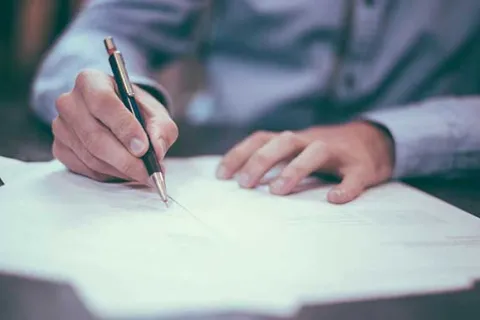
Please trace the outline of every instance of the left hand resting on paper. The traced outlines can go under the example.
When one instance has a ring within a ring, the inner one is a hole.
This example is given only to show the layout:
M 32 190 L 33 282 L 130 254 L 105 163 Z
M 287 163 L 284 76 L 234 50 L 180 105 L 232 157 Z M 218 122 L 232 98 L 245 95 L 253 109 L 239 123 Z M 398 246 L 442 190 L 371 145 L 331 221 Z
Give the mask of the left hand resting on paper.
M 230 150 L 222 160 L 217 172 L 217 177 L 221 179 L 230 179 L 235 176 L 241 187 L 248 188 L 254 188 L 259 184 L 263 176 L 272 168 L 282 162 L 289 162 L 278 177 L 270 183 L 270 192 L 277 195 L 286 195 L 292 192 L 294 188 L 304 178 L 315 172 L 333 174 L 341 178 L 342 182 L 330 190 L 327 197 L 331 203 L 341 204 L 349 202 L 356 198 L 367 188 L 386 181 L 391 177 L 394 163 L 393 142 L 390 136 L 381 129 L 367 122 L 353 122 L 345 125 L 315 127 L 295 132 L 287 131 L 279 133 L 273 132 L 258 132 L 250 136 Z

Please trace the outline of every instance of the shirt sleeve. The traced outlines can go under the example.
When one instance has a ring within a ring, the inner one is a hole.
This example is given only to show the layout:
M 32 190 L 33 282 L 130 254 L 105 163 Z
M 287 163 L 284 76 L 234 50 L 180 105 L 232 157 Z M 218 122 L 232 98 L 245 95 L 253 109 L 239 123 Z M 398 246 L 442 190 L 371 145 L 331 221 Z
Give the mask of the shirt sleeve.
M 480 97 L 446 97 L 433 99 L 403 107 L 377 111 L 373 111 L 363 115 L 365 119 L 379 123 L 389 130 L 395 145 L 395 157 L 394 178 L 401 178 L 434 175 L 461 175 L 468 172 L 480 170 Z
M 61 36 L 40 67 L 32 88 L 31 105 L 35 113 L 46 123 L 50 123 L 56 116 L 55 101 L 60 94 L 71 91 L 78 73 L 84 69 L 97 69 L 111 75 L 111 70 L 102 40 L 107 36 L 113 36 L 118 47 L 124 56 L 132 82 L 147 88 L 163 103 L 168 104 L 170 100 L 167 93 L 153 78 L 152 71 L 178 57 L 193 51 L 196 45 L 195 27 L 200 20 L 203 11 L 208 4 L 208 0 L 137 0 L 133 1 L 117 0 L 94 0 L 89 2 L 65 33 Z

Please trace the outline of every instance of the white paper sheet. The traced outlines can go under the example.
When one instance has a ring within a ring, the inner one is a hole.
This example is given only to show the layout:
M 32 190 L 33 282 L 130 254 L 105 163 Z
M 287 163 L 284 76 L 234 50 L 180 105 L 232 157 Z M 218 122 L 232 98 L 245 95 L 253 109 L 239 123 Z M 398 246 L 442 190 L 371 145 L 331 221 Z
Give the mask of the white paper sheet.
M 46 163 L 28 163 L 24 162 L 14 159 L 4 157 L 0 157 L 0 177 L 4 183 L 19 181 L 28 176 L 29 173 L 34 171 L 40 168 L 45 168 Z
M 289 197 L 278 197 L 268 194 L 266 187 L 250 190 L 240 189 L 234 181 L 218 181 L 213 177 L 218 157 L 188 158 L 167 161 L 167 182 L 170 195 L 177 201 L 167 211 L 156 194 L 150 190 L 129 185 L 102 184 L 69 173 L 57 162 L 35 166 L 26 179 L 19 179 L 0 188 L 0 269 L 52 279 L 66 280 L 73 284 L 92 310 L 102 316 L 137 316 L 194 311 L 238 309 L 283 314 L 291 313 L 304 302 L 321 302 L 456 289 L 468 286 L 474 278 L 480 278 L 480 220 L 458 209 L 399 183 L 391 183 L 371 190 L 353 203 L 343 206 L 331 205 L 324 200 L 329 187 L 316 184 L 314 188 Z

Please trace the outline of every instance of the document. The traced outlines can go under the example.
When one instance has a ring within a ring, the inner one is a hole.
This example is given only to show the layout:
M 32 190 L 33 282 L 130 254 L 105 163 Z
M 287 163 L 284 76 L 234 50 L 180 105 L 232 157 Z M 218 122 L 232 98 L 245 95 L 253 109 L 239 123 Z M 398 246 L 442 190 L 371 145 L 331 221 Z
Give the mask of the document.
M 27 176 L 30 171 L 34 171 L 36 167 L 37 168 L 41 168 L 45 166 L 45 163 L 28 163 L 24 162 L 14 159 L 4 157 L 0 157 L 0 177 L 4 182 L 9 181 L 15 181 Z
M 304 191 L 285 197 L 269 195 L 266 185 L 250 191 L 242 189 L 233 181 L 218 181 L 214 176 L 218 156 L 167 160 L 167 184 L 172 206 L 166 209 L 157 194 L 149 188 L 133 184 L 108 184 L 96 182 L 69 172 L 58 162 L 39 164 L 15 163 L 25 168 L 35 166 L 26 177 L 15 179 L 5 177 L 6 186 L 0 188 L 0 270 L 48 279 L 66 281 L 73 285 L 92 312 L 102 317 L 153 316 L 191 312 L 247 311 L 284 315 L 293 314 L 303 303 L 319 303 L 463 289 L 480 277 L 480 219 L 401 183 L 390 183 L 371 189 L 354 202 L 341 206 L 329 204 L 325 197 L 330 187 L 317 180 L 304 181 Z

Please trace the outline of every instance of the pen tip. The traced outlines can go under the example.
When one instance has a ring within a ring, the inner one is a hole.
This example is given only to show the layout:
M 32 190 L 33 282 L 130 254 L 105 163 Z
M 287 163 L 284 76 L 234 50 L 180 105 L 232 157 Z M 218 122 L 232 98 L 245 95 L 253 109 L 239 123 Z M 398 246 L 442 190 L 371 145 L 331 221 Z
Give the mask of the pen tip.
M 155 173 L 151 175 L 151 179 L 155 188 L 163 202 L 167 205 L 168 201 L 168 196 L 166 191 L 166 187 L 165 180 L 162 173 L 158 172 Z

